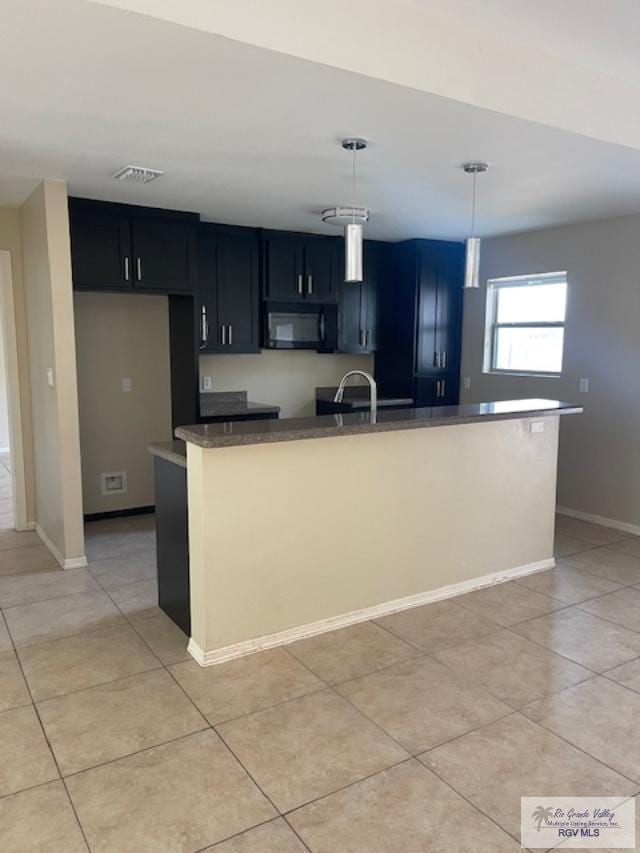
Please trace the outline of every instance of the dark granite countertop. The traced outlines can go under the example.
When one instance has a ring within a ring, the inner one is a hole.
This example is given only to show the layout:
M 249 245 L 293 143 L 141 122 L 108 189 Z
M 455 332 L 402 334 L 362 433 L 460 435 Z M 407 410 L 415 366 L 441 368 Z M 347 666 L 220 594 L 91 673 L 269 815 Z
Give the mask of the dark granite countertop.
M 182 467 L 186 467 L 186 445 L 184 441 L 179 440 L 151 443 L 147 448 L 148 452 L 155 456 L 157 456 Z
M 575 414 L 583 411 L 581 407 L 570 403 L 544 399 L 527 399 L 427 408 L 394 409 L 379 411 L 374 420 L 369 411 L 314 417 L 183 426 L 176 429 L 175 435 L 179 438 L 204 448 L 213 448 L 349 435 L 484 422 L 486 421 Z
M 342 404 L 349 406 L 352 409 L 368 409 L 370 406 L 370 390 L 368 385 L 350 385 L 345 387 Z M 404 406 L 409 407 L 413 406 L 414 402 L 413 398 L 392 398 L 379 396 L 377 400 L 378 408 L 393 406 Z M 316 400 L 326 402 L 334 402 L 334 398 L 338 389 L 335 385 L 334 387 L 316 387 Z
M 279 406 L 252 402 L 247 400 L 247 391 L 234 391 L 230 392 L 204 392 L 200 394 L 200 417 L 220 417 L 253 414 L 277 414 L 280 410 Z

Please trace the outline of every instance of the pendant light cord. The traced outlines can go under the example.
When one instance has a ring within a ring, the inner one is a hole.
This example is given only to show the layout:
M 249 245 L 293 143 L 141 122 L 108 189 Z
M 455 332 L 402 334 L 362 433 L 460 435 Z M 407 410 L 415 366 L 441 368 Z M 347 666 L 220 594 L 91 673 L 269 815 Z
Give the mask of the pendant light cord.
M 355 224 L 355 213 L 356 191 L 356 145 L 354 144 L 352 148 L 352 224 L 356 225 Z
M 476 209 L 476 183 L 477 173 L 478 172 L 474 171 L 472 177 L 473 181 L 472 186 L 472 206 L 471 229 L 471 238 L 475 238 L 475 231 Z

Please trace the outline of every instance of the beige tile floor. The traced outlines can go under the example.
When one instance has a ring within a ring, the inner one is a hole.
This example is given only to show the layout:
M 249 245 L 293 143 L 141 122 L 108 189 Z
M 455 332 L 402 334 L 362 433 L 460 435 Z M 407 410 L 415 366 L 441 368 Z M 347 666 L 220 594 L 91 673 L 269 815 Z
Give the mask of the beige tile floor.
M 558 519 L 558 568 L 204 670 L 186 654 L 187 637 L 157 608 L 154 523 L 151 516 L 98 522 L 86 526 L 89 568 L 62 572 L 45 561 L 35 536 L 0 530 L 0 849 L 5 853 L 139 852 L 214 853 L 496 853 L 519 850 L 519 797 L 529 794 L 637 795 L 640 786 L 640 539 L 582 522 Z

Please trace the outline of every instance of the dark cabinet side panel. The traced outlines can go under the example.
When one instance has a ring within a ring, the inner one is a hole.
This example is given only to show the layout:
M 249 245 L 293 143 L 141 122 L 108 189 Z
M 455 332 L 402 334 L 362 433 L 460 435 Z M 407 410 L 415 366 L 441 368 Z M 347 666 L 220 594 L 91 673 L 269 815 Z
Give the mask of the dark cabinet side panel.
M 191 632 L 187 494 L 187 472 L 185 468 L 155 456 L 156 519 L 158 596 L 160 608 L 189 636 Z
M 375 365 L 375 373 L 381 393 L 388 396 L 413 397 L 414 391 L 417 283 L 417 259 L 415 246 L 411 244 L 392 245 L 388 251 L 378 292 L 378 338 Z

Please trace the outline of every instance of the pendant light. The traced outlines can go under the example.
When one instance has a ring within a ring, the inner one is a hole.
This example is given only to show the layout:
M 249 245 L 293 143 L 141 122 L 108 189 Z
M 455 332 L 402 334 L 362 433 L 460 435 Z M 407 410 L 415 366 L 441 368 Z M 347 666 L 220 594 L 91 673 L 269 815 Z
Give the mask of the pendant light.
M 471 174 L 473 179 L 472 200 L 471 233 L 469 237 L 466 241 L 466 258 L 464 288 L 469 289 L 479 288 L 480 284 L 479 277 L 480 252 L 481 248 L 481 239 L 475 236 L 476 198 L 476 176 L 488 170 L 488 164 L 481 162 L 465 163 L 462 167 L 467 174 Z
M 369 211 L 365 208 L 356 207 L 356 152 L 367 148 L 367 140 L 360 138 L 346 138 L 341 142 L 342 148 L 352 152 L 352 208 L 338 206 L 323 211 L 322 218 L 324 222 L 340 225 L 344 224 L 345 250 L 345 258 L 344 281 L 348 283 L 363 283 L 363 224 L 369 220 Z

